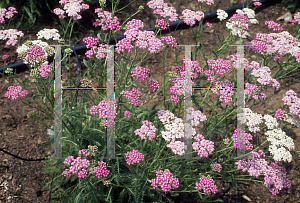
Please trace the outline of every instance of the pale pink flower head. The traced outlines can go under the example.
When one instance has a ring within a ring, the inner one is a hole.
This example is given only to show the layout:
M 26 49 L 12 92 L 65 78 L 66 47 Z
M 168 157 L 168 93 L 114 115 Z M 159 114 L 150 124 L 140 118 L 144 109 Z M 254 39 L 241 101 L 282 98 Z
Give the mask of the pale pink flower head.
M 182 12 L 183 16 L 178 17 L 181 19 L 184 19 L 184 23 L 188 25 L 192 26 L 196 23 L 195 20 L 200 21 L 203 17 L 204 19 L 204 13 L 201 11 L 195 11 L 197 12 L 187 9 L 186 9 Z

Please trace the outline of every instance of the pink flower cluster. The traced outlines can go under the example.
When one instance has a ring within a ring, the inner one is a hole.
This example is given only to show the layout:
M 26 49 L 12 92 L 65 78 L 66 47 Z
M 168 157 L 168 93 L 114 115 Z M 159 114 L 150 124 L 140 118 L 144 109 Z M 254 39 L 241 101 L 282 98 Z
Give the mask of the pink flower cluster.
M 245 85 L 246 89 L 244 90 L 244 94 L 250 98 L 252 92 L 253 93 L 258 92 L 260 91 L 260 87 L 257 86 L 253 84 L 246 83 Z
M 260 150 L 257 152 L 250 152 L 252 153 L 250 156 L 251 160 L 248 159 L 248 161 L 243 160 L 239 160 L 237 168 L 242 170 L 243 172 L 248 171 L 249 175 L 252 176 L 258 177 L 262 174 L 265 176 L 264 179 L 265 180 L 264 185 L 269 188 L 269 190 L 274 196 L 280 192 L 278 191 L 284 188 L 290 188 L 291 186 L 291 181 L 287 179 L 286 172 L 285 168 L 277 165 L 276 163 L 273 163 L 269 166 L 267 161 L 264 159 L 258 159 L 262 156 L 265 157 L 264 151 Z M 282 163 L 280 162 L 276 162 L 280 164 Z
M 167 169 L 165 169 L 165 171 L 160 170 L 156 171 L 156 179 L 148 180 L 151 184 L 151 185 L 155 190 L 159 185 L 161 188 L 165 193 L 171 190 L 171 186 L 174 188 L 178 188 L 179 186 L 179 182 L 178 178 L 175 178 L 171 172 Z
M 289 107 L 289 112 L 294 115 L 298 115 L 300 119 L 300 99 L 296 96 L 297 94 L 292 90 L 290 90 L 285 93 L 285 96 L 282 100 L 284 101 L 284 105 L 288 105 Z
M 161 41 L 166 41 L 166 44 L 171 45 L 171 47 L 176 47 L 177 46 L 176 39 L 171 36 L 163 36 L 162 38 L 161 36 Z
M 73 20 L 78 20 L 82 18 L 82 16 L 78 14 L 81 10 L 85 9 L 89 9 L 89 5 L 85 4 L 81 4 L 83 0 L 62 0 L 59 2 L 62 6 L 62 4 L 65 4 L 63 9 L 57 8 L 53 10 L 54 13 L 60 17 L 58 18 L 65 18 L 65 11 L 68 15 L 68 17 L 73 17 Z
M 22 87 L 20 86 L 12 86 L 8 87 L 8 92 L 5 93 L 4 97 L 10 98 L 11 96 L 12 100 L 16 100 L 19 96 L 24 97 L 26 97 L 24 96 L 28 94 L 28 92 L 26 90 L 22 91 Z
M 84 78 L 80 80 L 81 84 L 83 87 L 86 87 L 92 84 L 89 82 L 89 79 Z
M 158 14 L 162 17 L 164 18 L 169 17 L 169 21 L 172 22 L 174 22 L 178 20 L 178 15 L 175 8 L 171 6 L 172 7 L 168 7 L 167 3 L 163 3 L 165 2 L 162 0 L 152 0 L 147 3 L 147 5 L 148 7 L 154 10 L 153 13 L 154 14 Z
M 124 93 L 126 98 L 132 100 L 129 103 L 133 105 L 136 105 L 141 106 L 141 101 L 139 101 L 140 97 L 140 95 L 141 93 L 137 90 L 133 88 L 132 87 L 132 91 L 131 92 L 127 91 L 123 91 L 119 94 L 123 95 Z
M 179 17 L 179 18 L 184 20 L 184 23 L 188 25 L 192 26 L 196 23 L 195 20 L 200 21 L 203 17 L 204 19 L 204 13 L 201 11 L 195 11 L 197 12 L 187 9 L 186 9 L 181 13 L 184 15 Z
M 144 161 L 144 156 L 143 154 L 138 152 L 138 150 L 134 150 L 130 152 L 129 150 L 125 155 L 126 159 L 127 157 L 126 163 L 129 165 L 135 164 L 141 162 L 139 161 Z
M 205 140 L 205 137 L 203 135 L 199 134 L 198 134 L 193 138 L 199 142 L 193 142 L 192 146 L 194 150 L 198 150 L 197 156 L 198 154 L 200 157 L 204 157 L 203 156 L 207 158 L 209 154 L 211 154 L 214 150 L 214 142 L 213 142 L 209 140 Z
M 150 73 L 150 70 L 149 69 L 138 66 L 136 66 L 134 71 L 131 71 L 132 76 L 130 77 L 135 77 L 133 76 L 140 78 L 138 79 L 144 81 L 147 77 L 147 75 L 145 75 Z
M 137 129 L 133 132 L 137 135 L 140 136 L 141 140 L 146 139 L 147 135 L 149 138 L 149 140 L 153 140 L 154 136 L 155 138 L 155 133 L 156 129 L 154 125 L 152 125 L 152 122 L 145 120 L 141 122 L 143 123 L 141 124 L 143 124 L 140 129 Z
M 276 54 L 278 53 L 281 57 L 281 55 L 289 53 L 293 56 L 294 56 L 299 63 L 300 59 L 300 52 L 298 47 L 300 44 L 297 38 L 293 37 L 289 32 L 285 31 L 284 31 L 280 33 L 272 33 L 268 34 L 258 33 L 256 35 L 256 40 L 252 40 L 251 43 L 259 50 L 261 54 L 266 54 L 271 55 Z
M 98 164 L 99 166 L 93 168 L 92 174 L 93 173 L 95 173 L 98 178 L 105 177 L 107 177 L 109 175 L 110 171 L 108 169 L 107 171 L 106 164 L 106 163 L 102 161 L 100 163 L 98 160 Z M 105 183 L 107 184 L 111 184 L 110 183 L 106 181 Z
M 157 18 L 156 23 L 159 27 L 161 27 L 162 30 L 167 30 L 167 27 L 169 27 L 169 23 L 165 21 L 162 19 L 158 19 Z
M 70 177 L 71 175 L 69 174 L 77 174 L 78 172 L 78 176 L 79 178 L 83 178 L 87 177 L 88 171 L 85 169 L 88 168 L 90 165 L 90 161 L 86 159 L 81 159 L 81 157 L 77 157 L 75 160 L 73 156 L 69 156 L 68 159 L 67 157 L 63 163 L 66 165 L 70 165 L 72 166 L 68 169 L 64 169 L 66 170 L 61 174 L 64 175 L 66 177 Z
M 53 64 L 49 65 L 48 66 L 48 61 L 45 62 L 47 63 L 42 64 L 39 69 L 40 73 L 41 76 L 43 77 L 47 77 L 49 73 L 51 73 L 54 68 Z
M 149 91 L 151 91 L 156 92 L 156 91 L 159 87 L 159 83 L 158 82 L 151 79 L 148 81 L 149 87 Z
M 124 117 L 128 116 L 127 117 L 129 118 L 131 114 L 129 111 L 125 111 L 124 113 Z
M 244 145 L 246 150 L 251 150 L 253 149 L 253 145 L 248 141 L 251 140 L 252 140 L 252 135 L 248 133 L 245 133 L 245 129 L 243 132 L 241 129 L 237 128 L 234 132 L 235 133 L 231 136 L 232 142 L 233 140 L 233 145 L 237 148 L 242 148 L 243 143 L 238 143 L 237 136 L 239 130 L 239 136 L 242 133 L 244 133 L 244 142 L 245 140 Z
M 273 31 L 282 31 L 283 29 L 284 28 L 280 27 L 280 24 L 278 24 L 273 21 L 265 21 L 265 25 L 269 25 L 267 26 L 271 29 L 273 29 Z
M 117 17 L 115 15 L 113 19 L 112 18 L 112 13 L 108 11 L 102 11 L 102 8 L 97 8 L 96 10 L 95 8 L 95 13 L 97 13 L 99 19 L 96 19 L 94 23 L 92 24 L 96 27 L 101 25 L 103 30 L 109 30 L 107 29 L 113 30 L 117 29 L 116 30 L 120 31 L 121 27 Z
M 148 47 L 148 51 L 153 54 L 153 53 L 157 53 L 164 48 L 164 43 L 163 45 L 162 41 L 166 41 L 166 43 L 171 45 L 172 47 L 176 47 L 176 40 L 172 37 L 170 36 L 166 37 L 162 37 L 162 39 L 159 39 L 155 37 L 155 33 L 152 31 L 148 31 L 144 30 L 144 31 L 139 30 L 139 29 L 144 27 L 143 21 L 134 19 L 133 20 L 127 23 L 126 25 L 127 29 L 124 34 L 127 37 L 117 42 L 116 46 L 116 50 L 120 55 L 120 53 L 125 51 L 125 48 L 130 53 L 134 48 L 134 46 L 130 43 L 136 40 L 136 46 L 142 49 L 144 49 Z
M 255 2 L 254 5 L 255 6 L 261 6 L 262 4 L 263 3 L 259 2 L 259 0 L 252 0 Z
M 203 190 L 203 192 L 206 193 L 216 193 L 217 191 L 217 186 L 213 183 L 215 183 L 213 179 L 209 176 L 207 177 L 203 177 L 199 178 L 200 182 L 198 182 L 194 185 L 196 185 L 195 189 L 198 190 L 204 189 Z
M 22 31 L 19 31 L 16 29 L 10 29 L 6 30 L 0 30 L 0 40 L 5 40 L 9 39 L 8 40 L 6 43 L 6 45 L 10 45 L 15 46 L 17 44 L 18 40 L 17 41 L 18 35 L 23 38 L 24 34 L 23 35 Z
M 198 2 L 203 3 L 205 3 L 205 6 L 209 6 L 213 4 L 214 4 L 214 0 L 198 0 Z
M 176 68 L 180 73 L 181 77 L 179 78 L 174 78 L 173 77 L 172 82 L 176 84 L 170 88 L 170 92 L 174 94 L 177 94 L 178 96 L 172 95 L 171 98 L 171 99 L 174 103 L 178 103 L 179 101 L 178 97 L 184 94 L 184 92 L 191 93 L 192 89 L 191 86 L 195 83 L 188 79 L 185 79 L 185 66 L 183 69 L 181 66 L 177 66 Z M 191 64 L 191 73 L 190 71 L 191 77 L 192 79 L 198 77 L 197 73 L 193 73 L 195 70 L 196 68 L 197 72 L 203 72 L 202 68 L 199 68 L 198 65 L 199 65 L 197 61 L 190 61 L 186 61 Z M 185 64 L 185 59 L 183 59 L 183 60 Z
M 248 36 L 250 36 L 248 32 L 249 31 L 250 31 L 249 25 L 250 23 L 254 24 L 258 24 L 258 21 L 255 19 L 254 18 L 255 15 L 254 10 L 252 10 L 248 8 L 244 8 L 243 10 L 238 9 L 235 11 L 239 14 L 235 14 L 228 20 L 230 21 L 226 23 L 226 27 L 231 30 L 231 33 L 236 36 L 243 37 L 241 38 L 245 38 Z M 246 14 L 247 16 L 247 17 L 245 16 Z
M 276 79 L 272 79 L 271 74 L 270 68 L 266 66 L 264 66 L 257 69 L 255 68 L 254 67 L 251 74 L 256 77 L 258 77 L 257 82 L 258 82 L 263 85 L 267 85 L 271 83 L 274 88 L 275 86 L 277 90 L 278 89 L 280 88 L 280 84 L 279 83 Z
M 106 44 L 101 44 L 98 46 L 97 47 L 97 43 L 99 43 L 99 39 L 97 38 L 88 37 L 83 39 L 83 42 L 87 43 L 86 47 L 88 48 L 92 48 L 85 53 L 86 57 L 91 58 L 92 58 L 93 55 L 96 54 L 96 58 L 101 59 L 106 58 L 105 51 L 106 53 L 108 45 Z
M 206 115 L 202 114 L 203 113 L 199 110 L 195 111 L 193 107 L 189 107 L 186 111 L 189 113 L 191 113 L 191 126 L 195 126 L 194 127 L 199 125 L 200 122 L 199 121 L 203 122 L 203 121 L 207 120 Z
M 4 55 L 2 56 L 3 60 L 5 60 L 10 56 L 8 55 Z
M 231 56 L 231 58 L 232 66 L 236 68 L 234 69 L 238 69 L 237 64 L 238 60 L 237 62 L 239 54 L 234 54 L 229 56 Z M 245 70 L 248 70 L 252 67 L 249 65 L 249 61 L 245 58 L 241 58 L 241 60 L 242 60 L 245 67 Z
M 280 57 L 276 55 L 273 59 L 276 63 L 276 61 L 279 62 L 281 61 L 281 58 Z
M 83 149 L 79 151 L 79 155 L 84 154 L 82 155 L 89 156 L 90 155 L 90 151 L 87 149 Z
M 17 9 L 13 7 L 10 7 L 9 6 L 8 11 L 4 8 L 0 8 L 0 21 L 1 25 L 5 20 L 4 17 L 8 19 L 12 18 L 14 15 L 14 13 L 19 13 L 15 10 Z
M 99 106 L 94 106 L 90 109 L 90 113 L 93 115 L 95 114 L 99 114 L 99 119 L 107 119 L 110 114 L 111 116 L 113 109 L 108 109 L 107 102 L 106 100 L 102 100 L 98 105 Z M 118 114 L 116 113 L 118 106 L 116 102 L 114 102 L 115 112 L 113 116 L 114 116 L 114 120 Z M 107 126 L 108 125 L 107 120 L 104 125 L 105 126 Z M 112 103 L 111 101 L 110 105 L 110 107 Z M 115 121 L 114 122 L 115 124 Z
M 297 21 L 299 25 L 300 23 L 300 12 L 296 13 L 294 16 L 294 20 L 290 20 L 291 24 L 294 25 Z
M 220 172 L 221 172 L 222 168 L 222 165 L 216 162 L 212 164 L 213 171 Z
M 212 24 L 208 22 L 207 21 L 206 26 L 209 26 L 207 27 L 212 28 Z
M 31 47 L 25 51 L 20 53 L 18 56 L 18 58 L 23 60 L 25 64 L 30 64 L 31 67 L 40 66 L 38 65 L 44 64 L 47 60 L 47 58 L 45 50 L 41 47 L 37 45 L 31 45 Z
M 214 80 L 214 86 L 215 84 L 216 88 L 212 88 L 211 90 L 214 94 L 221 95 L 219 99 L 219 101 L 224 101 L 226 103 L 233 103 L 232 97 L 235 93 L 235 91 L 233 91 L 234 85 L 233 83 L 226 79 L 225 80 L 224 82 L 221 82 L 217 79 Z
M 227 73 L 231 70 L 231 62 L 230 60 L 226 60 L 219 59 L 215 60 L 209 60 L 207 61 L 208 65 L 212 67 L 212 69 L 216 71 L 216 73 L 221 74 L 219 75 L 223 75 Z
M 276 112 L 275 117 L 278 119 L 283 119 L 284 117 L 285 112 L 281 109 L 278 109 Z

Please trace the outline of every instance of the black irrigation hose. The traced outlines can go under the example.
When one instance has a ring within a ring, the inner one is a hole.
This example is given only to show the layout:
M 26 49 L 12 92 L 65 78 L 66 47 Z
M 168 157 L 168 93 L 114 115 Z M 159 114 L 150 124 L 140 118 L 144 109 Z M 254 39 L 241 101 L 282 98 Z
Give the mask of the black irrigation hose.
M 79 60 L 77 54 L 83 54 L 87 51 L 86 44 L 75 47 L 71 48 L 73 50 L 72 57 L 73 53 L 76 57 L 78 65 L 78 78 L 77 83 L 78 83 L 77 87 L 79 86 L 80 66 Z M 170 31 L 186 29 L 192 28 L 190 27 L 192 26 L 187 25 L 181 20 L 175 22 L 171 23 L 169 27 Z M 238 5 L 224 9 L 224 11 L 230 15 L 238 9 L 241 9 L 248 6 L 252 6 L 255 2 L 249 2 L 251 3 L 246 3 Z M 24 64 L 23 60 L 22 62 L 20 62 L 3 67 L 0 68 L 0 72 L 1 72 L 8 68 L 17 69 L 24 68 L 28 67 Z M 49 159 L 50 158 L 34 159 L 25 159 L 20 157 L 16 155 L 14 155 L 0 148 L 0 152 L 1 151 L 14 157 L 25 161 L 40 161 Z M 217 14 L 217 11 L 213 11 L 215 12 L 206 13 L 204 17 L 203 21 L 216 18 Z M 281 1 L 279 0 L 262 0 L 258 1 L 261 2 L 264 6 L 268 4 L 273 5 Z M 222 197 L 230 190 L 231 186 L 231 184 L 230 184 L 220 193 L 218 193 L 215 197 L 217 198 Z M 119 35 L 116 39 L 113 37 L 110 39 L 109 44 L 116 44 L 116 42 L 126 37 L 125 35 Z M 145 29 L 147 31 L 155 31 L 158 29 L 154 27 L 151 28 Z M 51 195 L 52 181 L 51 184 L 49 196 L 49 202 L 51 202 Z M 52 56 L 48 56 L 48 61 L 53 60 L 54 56 L 54 53 Z M 74 105 L 75 105 L 77 101 L 78 89 L 77 90 Z M 169 30 L 162 30 L 162 34 L 169 32 Z M 37 29 L 29 29 L 27 30 L 38 31 Z M 99 43 L 100 45 L 104 42 L 100 41 Z M 62 53 L 65 54 L 65 52 L 63 49 Z M 195 24 L 193 27 L 197 26 L 197 24 Z M 54 179 L 54 175 L 53 173 L 53 177 Z

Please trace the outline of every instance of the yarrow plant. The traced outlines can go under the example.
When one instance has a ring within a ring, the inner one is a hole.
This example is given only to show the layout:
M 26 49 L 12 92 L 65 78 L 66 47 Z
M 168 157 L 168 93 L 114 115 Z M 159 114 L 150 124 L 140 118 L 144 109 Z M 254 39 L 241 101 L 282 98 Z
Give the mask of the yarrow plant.
M 71 79 L 63 78 L 63 87 L 78 87 L 81 93 L 75 96 L 69 89 L 70 97 L 62 95 L 62 159 L 50 159 L 49 171 L 59 172 L 59 177 L 47 182 L 46 186 L 55 185 L 52 190 L 64 202 L 72 202 L 71 196 L 79 202 L 172 202 L 175 195 L 192 202 L 199 196 L 203 202 L 212 199 L 219 190 L 216 183 L 225 181 L 234 182 L 243 179 L 264 184 L 274 196 L 284 188 L 291 188 L 291 183 L 281 162 L 291 162 L 293 158 L 294 140 L 285 133 L 286 126 L 299 127 L 298 123 L 293 116 L 300 116 L 300 100 L 292 88 L 283 95 L 281 108 L 264 115 L 251 108 L 269 100 L 271 96 L 297 82 L 299 77 L 285 87 L 282 80 L 298 73 L 299 66 L 295 65 L 300 60 L 299 39 L 290 33 L 281 29 L 279 25 L 266 19 L 265 24 L 276 33 L 258 33 L 253 40 L 244 46 L 245 52 L 243 59 L 245 78 L 245 98 L 243 112 L 237 114 L 238 104 L 236 94 L 237 78 L 230 79 L 226 76 L 238 70 L 241 55 L 233 54 L 227 61 L 221 58 L 227 45 L 238 40 L 243 44 L 243 39 L 248 36 L 251 27 L 258 23 L 254 10 L 247 8 L 236 10 L 236 14 L 230 16 L 223 10 L 217 9 L 217 18 L 227 24 L 225 28 L 229 35 L 225 38 L 219 37 L 220 44 L 213 54 L 201 60 L 202 48 L 196 51 L 192 49 L 191 57 L 178 59 L 178 41 L 173 35 L 163 36 L 162 31 L 167 30 L 171 23 L 180 19 L 188 26 L 197 26 L 190 44 L 200 44 L 205 34 L 204 30 L 212 28 L 212 24 L 204 21 L 203 6 L 212 6 L 214 0 L 198 0 L 199 10 L 194 12 L 185 7 L 180 15 L 175 8 L 161 0 L 152 0 L 144 5 L 138 5 L 135 12 L 124 20 L 117 17 L 122 9 L 118 7 L 119 1 L 112 1 L 112 9 L 107 9 L 105 5 L 106 1 L 99 0 L 99 7 L 93 11 L 97 17 L 92 24 L 97 37 L 86 36 L 83 40 L 87 49 L 83 62 L 87 69 L 74 80 L 71 76 L 70 60 L 72 55 L 71 47 L 64 47 L 64 54 L 61 60 L 62 66 L 62 78 L 66 67 Z M 18 56 L 29 68 L 34 81 L 23 81 L 18 85 L 10 85 L 4 97 L 14 100 L 18 99 L 27 104 L 26 99 L 41 103 L 34 107 L 42 113 L 29 113 L 28 117 L 36 120 L 51 130 L 49 143 L 55 141 L 54 127 L 47 124 L 43 120 L 54 120 L 55 97 L 53 80 L 54 76 L 54 63 L 47 62 L 47 57 L 52 55 L 56 51 L 49 44 L 48 40 L 53 40 L 63 46 L 66 36 L 71 38 L 75 22 L 84 18 L 81 12 L 90 8 L 81 0 L 60 0 L 61 8 L 55 8 L 54 12 L 62 23 L 62 30 L 48 29 L 41 30 L 37 35 L 38 40 L 28 41 L 16 48 Z M 162 60 L 176 59 L 176 65 L 170 66 L 166 74 L 164 65 L 147 63 L 149 59 L 161 53 L 166 54 L 170 50 L 176 50 L 174 57 L 166 57 Z M 157 29 L 153 31 L 145 30 L 145 21 L 132 18 L 138 13 L 142 13 L 147 6 L 154 15 Z M 15 45 L 22 33 L 13 29 L 0 31 L 0 39 L 8 40 L 8 44 Z M 10 8 L 0 10 L 0 23 L 5 18 L 11 18 L 16 11 Z M 109 39 L 118 32 L 124 34 L 123 39 L 117 39 L 112 51 Z M 245 155 L 249 159 L 236 160 L 236 151 L 245 148 Z M 112 68 L 116 75 L 113 95 L 110 89 Z M 260 56 L 261 61 L 250 61 L 250 55 Z M 87 90 L 92 82 L 99 85 L 92 91 Z M 268 97 L 265 91 L 268 87 L 275 93 Z M 27 84 L 33 82 L 37 91 L 31 90 Z M 299 22 L 299 14 L 295 14 L 293 23 Z M 245 125 L 243 129 L 236 126 L 237 122 Z M 7 55 L 3 52 L 2 59 L 7 60 Z M 207 88 L 199 90 L 194 89 L 195 86 Z M 264 175 L 264 181 L 256 179 Z M 69 57 L 69 65 L 65 62 Z

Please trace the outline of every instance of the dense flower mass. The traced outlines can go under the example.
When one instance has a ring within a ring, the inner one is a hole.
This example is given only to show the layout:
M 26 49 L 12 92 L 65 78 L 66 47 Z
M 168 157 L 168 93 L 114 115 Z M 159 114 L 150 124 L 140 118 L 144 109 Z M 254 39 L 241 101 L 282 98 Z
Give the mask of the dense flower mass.
M 297 38 L 293 37 L 289 32 L 285 31 L 284 31 L 280 33 L 269 33 L 271 34 L 257 33 L 256 35 L 256 39 L 251 41 L 251 43 L 258 51 L 260 53 L 264 55 L 270 55 L 277 54 L 281 56 L 282 55 L 289 53 L 296 58 L 297 61 L 300 62 L 300 47 L 299 49 L 300 44 Z
M 280 189 L 281 190 L 284 188 L 290 188 L 291 186 L 291 181 L 286 178 L 286 171 L 284 167 L 278 166 L 275 162 L 268 166 L 268 162 L 264 159 L 260 159 L 261 156 L 265 157 L 264 151 L 260 150 L 257 152 L 251 152 L 251 155 L 248 157 L 252 160 L 244 161 L 246 160 L 240 160 L 239 159 L 237 168 L 242 170 L 244 172 L 248 172 L 250 176 L 254 176 L 257 178 L 261 175 L 263 174 L 265 176 L 264 179 L 265 180 L 264 185 L 268 187 L 269 187 L 269 191 L 274 195 L 278 194 Z M 278 162 L 276 162 L 280 164 L 282 163 Z

